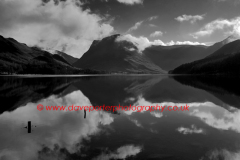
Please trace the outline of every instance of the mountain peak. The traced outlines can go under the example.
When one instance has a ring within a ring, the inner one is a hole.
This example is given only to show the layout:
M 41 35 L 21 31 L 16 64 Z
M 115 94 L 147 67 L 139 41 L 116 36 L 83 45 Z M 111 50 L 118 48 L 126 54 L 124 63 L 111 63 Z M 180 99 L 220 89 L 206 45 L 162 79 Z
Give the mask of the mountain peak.
M 120 41 L 120 42 L 116 40 L 120 35 L 118 33 L 117 35 L 113 35 L 108 37 L 103 38 L 102 40 L 94 41 L 90 48 L 78 61 L 73 64 L 73 66 L 83 69 L 89 69 L 105 71 L 109 72 L 136 73 L 152 73 L 156 74 L 162 73 L 167 73 L 158 66 L 156 65 L 149 59 L 144 55 L 137 52 L 137 48 L 133 43 L 126 41 Z
M 102 39 L 101 41 L 114 41 L 121 35 L 119 34 L 115 34 L 110 36 L 109 36 Z

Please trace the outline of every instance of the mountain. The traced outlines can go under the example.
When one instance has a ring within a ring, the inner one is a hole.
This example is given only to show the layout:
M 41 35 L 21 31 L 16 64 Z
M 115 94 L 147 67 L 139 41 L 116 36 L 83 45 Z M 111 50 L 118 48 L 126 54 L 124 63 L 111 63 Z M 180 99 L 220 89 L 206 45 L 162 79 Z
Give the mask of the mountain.
M 205 57 L 209 56 L 216 51 L 225 45 L 238 39 L 239 39 L 239 35 L 232 35 L 227 38 L 226 39 L 211 46 L 195 45 L 184 45 L 164 46 L 151 46 L 147 48 L 143 51 L 146 56 L 150 59 L 157 65 L 163 69 L 168 71 L 174 69 L 179 66 L 183 64 L 188 63 L 205 58 Z
M 240 36 L 235 34 L 231 35 L 221 42 L 218 43 L 223 43 L 221 44 L 225 45 L 232 42 L 237 40 L 240 39 Z
M 234 40 L 234 38 L 233 40 L 231 35 L 230 37 L 229 37 L 222 42 L 224 44 L 225 42 L 225 46 L 224 46 L 220 49 L 215 52 L 207 57 L 208 58 L 213 58 L 222 57 L 230 55 L 234 55 L 235 53 L 239 52 L 240 48 L 239 44 L 239 40 L 237 39 Z
M 12 38 L 5 38 L 2 36 L 0 36 L 0 73 L 3 74 L 58 74 L 73 74 L 81 72 L 78 68 L 72 67 L 65 59 L 58 55 L 53 55 L 50 53 L 40 49 L 41 48 L 35 47 L 30 47 L 25 44 L 19 42 Z
M 3 74 L 11 73 L 24 74 L 67 74 L 90 73 L 94 74 L 119 73 L 150 74 L 155 74 L 168 73 L 164 70 L 170 70 L 175 68 L 180 65 L 192 62 L 195 62 L 200 59 L 215 60 L 214 64 L 219 62 L 223 63 L 221 58 L 227 58 L 228 64 L 232 63 L 237 57 L 233 57 L 227 56 L 237 53 L 239 50 L 238 46 L 232 45 L 226 48 L 224 47 L 232 43 L 239 37 L 235 36 L 231 36 L 226 39 L 211 46 L 205 46 L 199 45 L 195 46 L 189 45 L 159 46 L 150 46 L 140 53 L 134 43 L 127 41 L 115 41 L 120 35 L 118 34 L 101 39 L 103 40 L 94 41 L 88 51 L 79 59 L 78 59 L 57 50 L 54 55 L 37 47 L 30 47 L 11 38 L 5 38 L 0 35 L 0 73 Z M 185 68 L 180 71 L 187 74 L 187 72 L 184 72 Z
M 23 72 L 19 72 L 21 73 L 34 74 L 76 74 L 81 71 L 80 70 L 73 67 L 60 56 L 58 57 L 47 52 L 45 52 L 45 53 L 34 58 L 25 65 L 24 68 Z
M 148 57 L 143 54 L 138 52 L 136 47 L 133 43 L 126 41 L 117 42 L 116 39 L 121 35 L 112 35 L 114 36 L 107 37 L 99 41 L 94 41 L 91 46 L 89 50 L 76 62 L 72 65 L 79 68 L 88 69 L 94 69 L 113 72 L 118 71 L 126 73 L 150 73 L 154 74 L 159 73 L 166 73 L 166 71 L 162 70 L 159 66 L 155 65 Z
M 214 52 L 219 49 L 226 44 L 222 42 L 220 42 L 211 46 L 195 45 L 184 45 L 164 46 L 151 46 L 147 48 L 142 52 L 157 65 L 163 69 L 168 71 L 173 69 L 183 64 L 192 62 L 198 60 L 202 59 L 210 55 Z
M 66 59 L 61 56 L 57 54 L 54 54 L 52 57 L 57 60 L 69 65 L 71 65 L 69 62 L 65 60 Z
M 171 73 L 176 74 L 206 74 L 235 75 L 240 75 L 240 62 L 239 64 L 240 58 L 240 40 L 236 40 L 229 43 L 228 43 L 221 48 L 205 58 L 200 60 L 185 64 L 182 65 L 173 70 Z
M 180 45 L 178 46 L 152 46 L 144 50 L 143 53 L 157 65 L 167 71 L 171 70 L 182 64 L 196 60 L 203 58 L 210 54 L 208 51 L 206 46 L 194 46 L 184 45 Z
M 74 63 L 79 59 L 74 57 L 73 57 L 63 52 L 57 51 L 55 51 L 55 55 L 56 54 L 64 58 L 68 63 L 72 65 Z

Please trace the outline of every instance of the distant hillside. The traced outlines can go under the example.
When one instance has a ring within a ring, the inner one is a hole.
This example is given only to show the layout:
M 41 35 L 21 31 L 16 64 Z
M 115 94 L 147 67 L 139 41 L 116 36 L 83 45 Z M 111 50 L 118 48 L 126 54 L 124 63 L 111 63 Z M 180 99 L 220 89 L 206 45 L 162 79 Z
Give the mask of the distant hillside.
M 206 46 L 152 46 L 144 50 L 144 55 L 145 55 L 150 59 L 157 65 L 165 70 L 169 70 L 173 69 L 182 64 L 196 60 L 203 58 L 209 55 L 210 54 L 208 51 Z
M 184 45 L 164 46 L 152 46 L 146 49 L 145 48 L 144 54 L 152 60 L 155 64 L 159 66 L 163 69 L 168 71 L 173 69 L 183 64 L 192 62 L 198 60 L 202 59 L 210 55 L 217 50 L 224 46 L 224 43 L 220 42 L 211 46 L 193 45 Z
M 157 65 L 163 69 L 168 71 L 174 69 L 179 66 L 183 64 L 189 63 L 194 61 L 202 59 L 210 55 L 225 45 L 229 43 L 238 39 L 240 37 L 233 35 L 226 38 L 226 39 L 211 46 L 195 45 L 184 45 L 164 46 L 152 46 L 144 50 L 144 54 L 148 57 Z
M 164 70 L 169 70 L 177 66 L 180 66 L 170 73 L 206 74 L 216 74 L 223 73 L 229 74 L 238 73 L 239 66 L 237 62 L 240 50 L 239 43 L 236 36 L 231 36 L 221 42 L 219 42 L 210 47 L 198 45 L 198 46 L 183 45 L 165 46 L 152 46 L 139 53 L 137 47 L 132 42 L 126 41 L 115 41 L 121 35 L 114 35 L 101 39 L 103 40 L 94 41 L 88 51 L 79 59 L 73 57 L 62 52 L 57 51 L 54 55 L 37 47 L 30 47 L 11 38 L 5 38 L 0 35 L 0 74 L 88 74 L 110 74 L 114 73 L 127 74 L 163 74 L 168 72 Z
M 62 57 L 58 55 L 52 55 L 51 53 L 44 51 L 37 47 L 29 47 L 25 44 L 19 42 L 11 38 L 5 38 L 1 36 L 0 37 L 0 74 L 68 74 L 91 73 L 106 73 L 102 71 L 85 70 L 79 69 L 74 67 L 69 63 Z
M 73 57 L 63 52 L 57 51 L 56 50 L 55 54 L 62 56 L 68 63 L 72 65 L 74 63 L 79 59 L 74 57 Z
M 76 67 L 86 69 L 94 69 L 107 71 L 112 72 L 119 71 L 129 73 L 154 73 L 152 74 L 161 73 L 166 73 L 166 71 L 162 70 L 159 66 L 155 65 L 148 57 L 143 54 L 137 52 L 137 48 L 133 43 L 126 41 L 116 42 L 116 38 L 121 35 L 112 35 L 114 36 L 107 37 L 103 39 L 100 41 L 94 41 L 91 46 L 89 50 L 76 62 L 73 65 Z
M 54 54 L 52 57 L 57 60 L 69 65 L 71 65 L 68 61 L 64 60 L 66 59 L 61 56 L 60 55 Z
M 227 44 L 212 54 L 203 59 L 189 63 L 181 65 L 182 66 L 178 67 L 171 72 L 174 74 L 219 74 L 236 75 L 240 76 L 240 62 L 239 64 L 240 58 L 240 40 L 236 40 Z

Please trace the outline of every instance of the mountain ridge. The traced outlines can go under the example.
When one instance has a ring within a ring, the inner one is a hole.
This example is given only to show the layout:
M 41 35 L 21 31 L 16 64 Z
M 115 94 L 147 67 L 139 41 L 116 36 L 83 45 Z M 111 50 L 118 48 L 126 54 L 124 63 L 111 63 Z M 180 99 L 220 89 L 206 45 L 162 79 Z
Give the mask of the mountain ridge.
M 118 41 L 117 39 L 122 35 L 118 34 L 101 39 L 103 40 L 94 40 L 88 51 L 79 59 L 62 52 L 56 50 L 54 55 L 37 47 L 29 47 L 25 44 L 18 41 L 12 38 L 5 38 L 0 35 L 0 72 L 3 73 L 32 74 L 76 74 L 80 71 L 86 70 L 82 73 L 99 73 L 99 71 L 104 74 L 106 73 L 139 74 L 165 74 L 172 68 L 176 66 L 172 73 L 188 73 L 186 66 L 195 64 L 200 62 L 207 64 L 209 60 L 213 64 L 221 62 L 227 59 L 228 63 L 232 62 L 236 63 L 232 56 L 237 56 L 234 58 L 238 58 L 238 52 L 240 52 L 240 40 L 235 40 L 239 38 L 234 35 L 228 37 L 222 41 L 218 42 L 211 46 L 193 45 L 153 46 L 147 48 L 141 52 L 138 51 L 138 47 L 132 42 L 125 40 Z M 218 71 L 210 72 L 216 74 Z
M 156 74 L 167 73 L 167 72 L 163 70 L 158 66 L 156 65 L 147 57 L 141 54 L 137 51 L 137 47 L 132 43 L 127 41 L 116 42 L 116 39 L 120 36 L 118 33 L 117 35 L 113 35 L 108 37 L 103 38 L 101 41 L 94 41 L 89 49 L 78 61 L 73 64 L 73 66 L 80 68 L 87 69 L 85 68 L 93 69 L 97 69 L 114 72 L 115 71 L 119 71 L 129 73 L 149 73 Z
M 71 74 L 80 72 L 80 70 L 79 69 L 72 66 L 60 56 L 52 55 L 52 54 L 37 47 L 36 46 L 32 47 L 28 47 L 26 44 L 18 42 L 18 41 L 12 38 L 5 38 L 2 36 L 0 36 L 0 73 L 3 74 Z
M 227 44 L 234 41 L 235 38 L 237 41 L 237 36 L 233 35 L 232 35 L 222 41 L 214 43 L 214 44 L 210 46 L 196 45 L 183 45 L 163 46 L 151 46 L 145 49 L 143 52 L 145 54 L 157 65 L 166 70 L 170 71 L 178 67 L 183 64 L 189 63 L 205 58 L 209 56 Z
M 71 56 L 66 53 L 56 50 L 54 54 L 58 55 L 64 58 L 68 63 L 72 65 L 74 63 L 79 59 L 77 58 L 76 58 L 72 56 Z
M 239 76 L 240 74 L 240 66 L 239 62 L 240 58 L 240 40 L 235 40 L 225 45 L 218 50 L 213 53 L 205 58 L 189 63 L 184 64 L 176 68 L 171 72 L 169 73 L 178 74 L 213 74 L 222 75 L 220 74 L 227 75 L 234 75 Z

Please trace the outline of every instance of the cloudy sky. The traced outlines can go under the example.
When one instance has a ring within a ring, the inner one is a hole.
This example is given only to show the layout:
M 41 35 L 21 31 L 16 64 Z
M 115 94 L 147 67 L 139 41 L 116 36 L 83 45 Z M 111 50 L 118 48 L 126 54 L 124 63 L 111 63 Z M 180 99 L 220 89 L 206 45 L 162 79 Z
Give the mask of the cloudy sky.
M 12 37 L 21 42 L 31 45 L 37 45 L 48 50 L 60 50 L 79 58 L 88 50 L 93 40 L 102 38 L 114 34 L 119 33 L 125 35 L 129 38 L 134 39 L 139 39 L 150 44 L 168 45 L 181 44 L 205 44 L 209 45 L 222 40 L 232 34 L 240 35 L 240 0 L 66 0 L 62 1 L 56 0 L 0 0 L 0 34 L 6 37 Z

